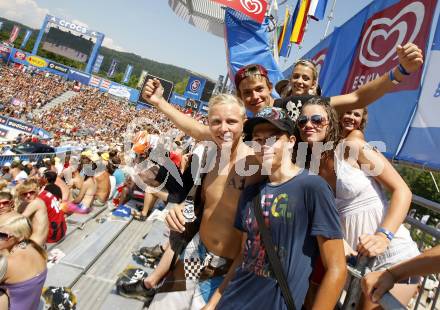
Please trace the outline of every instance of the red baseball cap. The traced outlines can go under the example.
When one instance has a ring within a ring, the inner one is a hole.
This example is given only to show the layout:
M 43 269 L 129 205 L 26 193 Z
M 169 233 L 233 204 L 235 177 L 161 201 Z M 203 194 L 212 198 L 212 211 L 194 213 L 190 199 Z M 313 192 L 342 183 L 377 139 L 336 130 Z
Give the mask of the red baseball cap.
M 262 65 L 256 64 L 251 64 L 243 67 L 238 70 L 235 76 L 235 86 L 237 90 L 242 80 L 250 76 L 260 75 L 268 79 L 269 82 L 268 72 Z

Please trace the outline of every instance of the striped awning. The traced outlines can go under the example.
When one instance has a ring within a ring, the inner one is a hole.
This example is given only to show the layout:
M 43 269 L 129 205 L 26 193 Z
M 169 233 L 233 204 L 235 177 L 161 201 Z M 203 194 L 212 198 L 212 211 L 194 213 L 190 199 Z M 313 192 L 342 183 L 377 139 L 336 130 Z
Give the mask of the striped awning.
M 221 5 L 213 1 L 207 0 L 168 0 L 169 5 L 176 15 L 180 17 L 185 21 L 194 26 L 204 31 L 209 32 L 220 37 L 224 37 L 224 10 Z

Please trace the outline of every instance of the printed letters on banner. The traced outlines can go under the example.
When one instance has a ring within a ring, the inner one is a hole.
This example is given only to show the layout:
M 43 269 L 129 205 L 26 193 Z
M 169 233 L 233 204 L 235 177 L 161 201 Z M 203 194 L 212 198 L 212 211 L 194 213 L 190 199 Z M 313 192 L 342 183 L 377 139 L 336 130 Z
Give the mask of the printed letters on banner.
M 266 12 L 268 4 L 267 0 L 212 0 L 222 4 L 242 13 L 261 24 L 263 22 Z
M 311 61 L 315 64 L 318 74 L 318 76 L 324 64 L 325 59 L 328 51 L 328 48 L 323 48 L 325 49 L 320 50 L 316 55 L 311 58 Z
M 429 32 L 436 1 L 434 0 L 408 0 L 406 1 L 400 1 L 393 5 L 375 14 L 365 21 L 360 38 L 352 67 L 344 86 L 343 93 L 348 93 L 355 90 L 364 84 L 380 76 L 398 65 L 398 58 L 396 52 L 396 45 L 404 45 L 409 42 L 413 42 L 420 47 L 425 55 L 426 45 L 429 38 Z M 398 86 L 392 91 L 411 90 L 417 89 L 420 81 L 421 75 L 423 70 L 419 70 L 417 73 L 413 74 Z

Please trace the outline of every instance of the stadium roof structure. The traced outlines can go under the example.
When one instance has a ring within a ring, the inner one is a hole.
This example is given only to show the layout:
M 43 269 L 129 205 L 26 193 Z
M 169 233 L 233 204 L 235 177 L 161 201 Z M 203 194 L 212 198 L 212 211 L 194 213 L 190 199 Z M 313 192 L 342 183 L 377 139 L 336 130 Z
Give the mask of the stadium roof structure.
M 188 23 L 202 30 L 213 34 L 220 37 L 224 37 L 224 9 L 222 5 L 213 1 L 201 0 L 168 0 L 168 4 L 174 13 Z

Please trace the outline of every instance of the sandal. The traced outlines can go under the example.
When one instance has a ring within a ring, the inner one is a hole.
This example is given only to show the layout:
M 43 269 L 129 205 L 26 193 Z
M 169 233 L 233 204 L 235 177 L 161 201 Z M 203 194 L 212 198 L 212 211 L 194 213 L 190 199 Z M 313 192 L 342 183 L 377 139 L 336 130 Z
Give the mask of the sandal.
M 155 246 L 151 247 L 142 247 L 139 249 L 139 253 L 145 257 L 160 258 L 163 254 L 165 252 L 161 245 L 157 244 Z
M 133 219 L 140 221 L 146 221 L 146 220 L 148 216 L 146 215 L 142 215 L 142 213 L 134 211 L 132 213 Z

